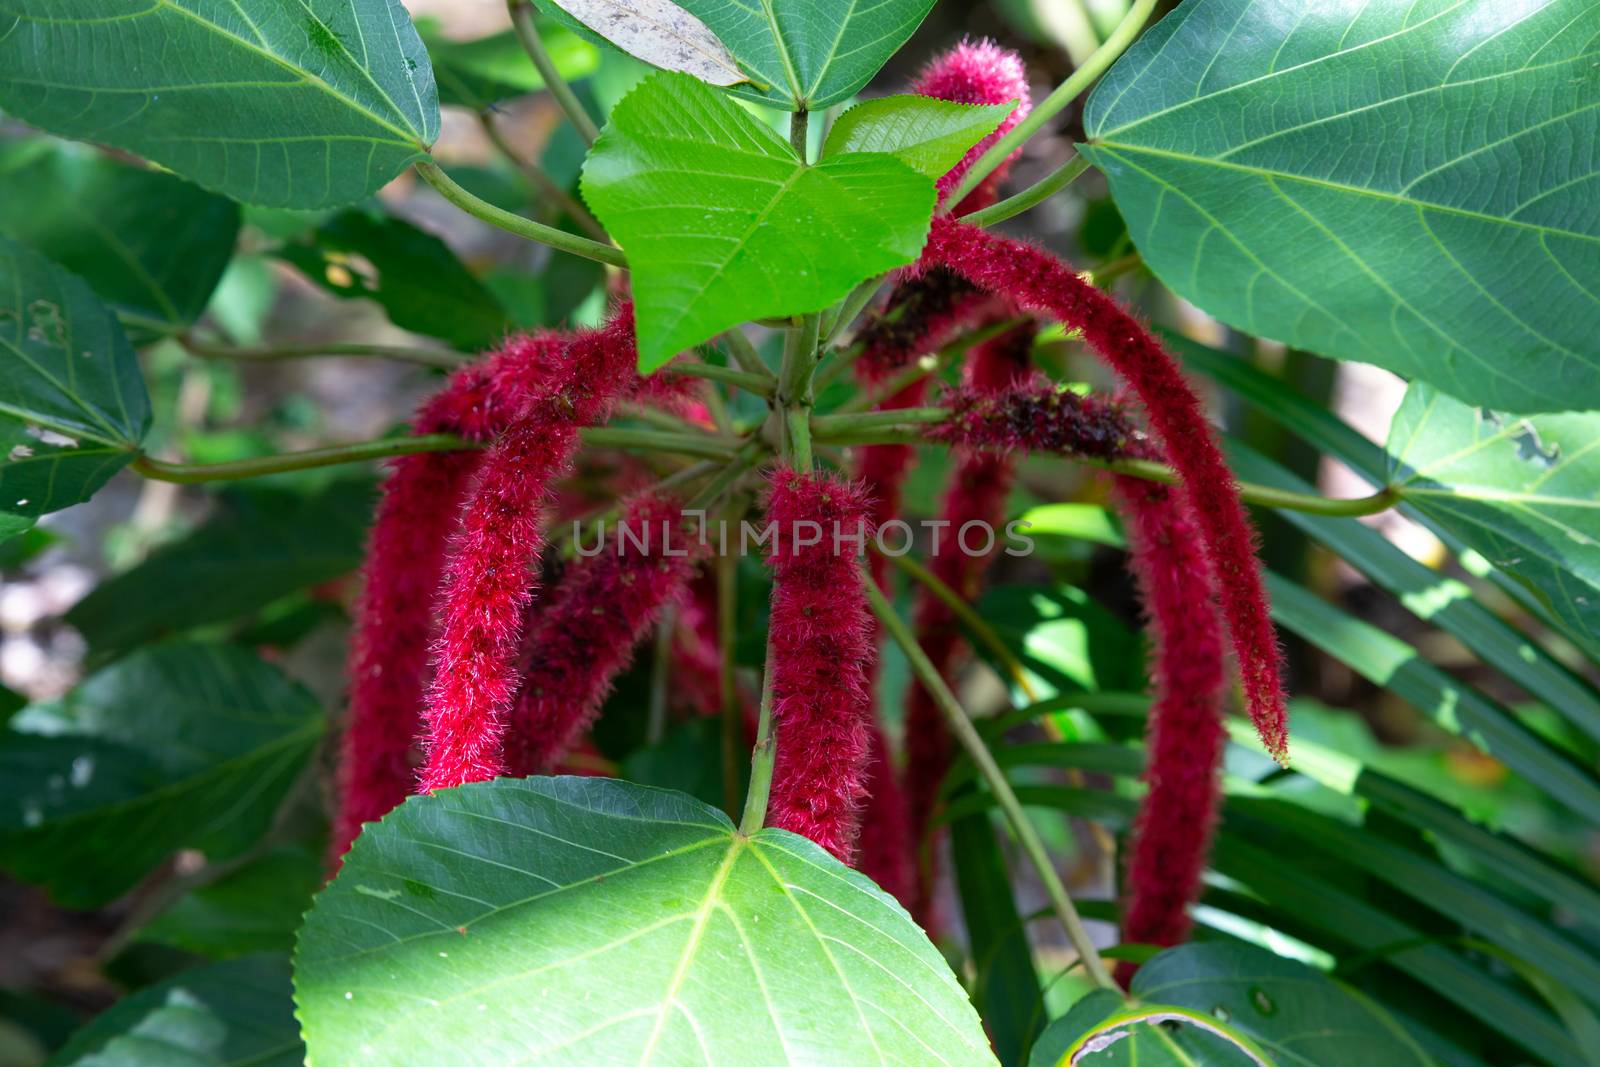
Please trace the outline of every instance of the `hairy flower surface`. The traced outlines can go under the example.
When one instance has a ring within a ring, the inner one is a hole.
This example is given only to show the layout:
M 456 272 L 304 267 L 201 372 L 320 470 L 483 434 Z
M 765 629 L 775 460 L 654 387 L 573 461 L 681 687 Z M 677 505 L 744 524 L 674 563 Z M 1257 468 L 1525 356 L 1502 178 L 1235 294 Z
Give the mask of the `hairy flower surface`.
M 1115 496 L 1130 536 L 1130 565 L 1139 586 L 1152 639 L 1150 671 L 1155 695 L 1147 725 L 1147 791 L 1138 813 L 1127 870 L 1122 939 L 1171 947 L 1185 939 L 1190 927 L 1189 908 L 1198 897 L 1218 808 L 1218 772 L 1225 742 L 1221 705 L 1227 680 L 1222 661 L 1224 638 L 1210 567 L 1196 526 L 1175 489 L 1127 476 L 1114 478 Z
M 771 474 L 766 514 L 779 530 L 769 563 L 774 577 L 770 615 L 770 663 L 777 756 L 769 803 L 768 824 L 809 837 L 848 864 L 853 856 L 869 761 L 871 697 L 868 681 L 876 656 L 873 627 L 853 540 L 838 551 L 834 538 L 873 537 L 862 486 L 822 474 L 803 474 L 781 467 Z M 812 523 L 818 524 L 818 542 L 806 545 Z
M 887 736 L 877 722 L 869 715 L 868 760 L 865 785 L 867 790 L 861 816 L 856 863 L 858 869 L 910 911 L 917 899 L 917 875 L 909 813 Z
M 1031 111 L 1031 97 L 1024 63 L 1017 53 L 986 40 L 966 41 L 929 61 L 912 86 L 913 93 L 954 102 L 972 104 L 1000 104 L 1015 100 L 1017 105 L 997 129 L 972 148 L 955 167 L 938 181 L 938 190 L 941 201 L 958 185 L 972 164 Z M 1021 149 L 1011 155 L 957 206 L 955 214 L 963 215 L 995 203 L 999 186 Z
M 393 461 L 369 536 L 348 664 L 351 685 L 348 721 L 342 738 L 338 777 L 338 801 L 329 840 L 333 858 L 341 856 L 365 823 L 382 818 L 411 792 L 416 782 L 412 756 L 420 726 L 434 620 L 433 602 L 444 571 L 448 541 L 482 454 L 475 450 L 407 455 Z M 420 407 L 413 423 L 413 434 L 455 433 L 474 441 L 486 441 L 503 430 L 517 406 L 548 370 L 565 343 L 555 334 L 513 338 L 491 358 L 454 372 L 443 388 Z
M 952 391 L 942 402 L 952 413 L 948 420 L 933 427 L 928 436 L 956 446 L 1003 451 L 1048 452 L 1102 459 L 1124 455 L 1136 435 L 1120 404 L 1094 396 L 1082 396 L 1059 389 L 1054 383 L 1040 377 L 1003 391 L 987 391 L 968 386 Z
M 602 421 L 634 381 L 636 356 L 631 305 L 623 305 L 603 328 L 574 334 L 549 374 L 535 384 L 512 425 L 485 455 L 455 539 L 442 595 L 441 630 L 433 648 L 437 667 L 426 711 L 426 761 L 420 787 L 428 792 L 493 777 L 503 770 L 502 735 L 517 681 L 515 665 L 525 613 L 538 584 L 532 568 L 542 549 L 544 514 L 553 482 L 568 472 L 578 445 L 578 428 Z
M 1255 550 L 1255 535 L 1244 510 L 1237 487 L 1195 393 L 1159 342 L 1110 296 L 1090 284 L 1054 256 L 1027 243 L 1000 237 L 945 216 L 936 216 L 920 263 L 957 271 L 976 285 L 1081 330 L 1086 340 L 1134 390 L 1171 463 L 1183 478 L 1183 492 L 1196 518 L 1216 580 L 1249 712 L 1268 751 L 1281 761 L 1287 759 L 1287 713 L 1280 671 L 1279 650 Z
M 536 608 L 524 639 L 525 671 L 506 732 L 504 748 L 507 771 L 516 775 L 547 773 L 592 723 L 618 674 L 628 665 L 641 638 L 651 630 L 663 607 L 682 595 L 693 572 L 698 542 L 681 528 L 681 505 L 670 498 L 646 494 L 628 501 L 621 522 L 597 554 L 574 561 L 556 585 L 547 604 Z

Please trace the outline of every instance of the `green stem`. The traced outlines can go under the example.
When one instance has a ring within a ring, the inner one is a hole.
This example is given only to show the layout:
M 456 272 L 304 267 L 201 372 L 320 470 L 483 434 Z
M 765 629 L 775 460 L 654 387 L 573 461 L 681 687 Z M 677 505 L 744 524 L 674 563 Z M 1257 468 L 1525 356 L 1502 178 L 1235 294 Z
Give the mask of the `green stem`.
M 1047 176 L 1028 188 L 987 208 L 963 216 L 963 221 L 983 227 L 1008 219 L 1030 209 L 1070 184 L 1091 166 L 1084 156 L 1074 155 L 1071 159 Z
M 759 464 L 763 457 L 768 454 L 766 443 L 758 439 L 746 442 L 728 463 L 715 473 L 687 504 L 689 508 L 703 508 L 714 504 L 750 470 Z
M 1121 54 L 1137 36 L 1156 5 L 1156 0 L 1134 0 L 1127 14 L 1098 49 L 1011 131 L 992 145 L 968 170 L 959 185 L 944 201 L 948 208 L 959 204 L 1013 152 L 1092 84 Z
M 661 373 L 678 376 L 699 378 L 729 384 L 764 398 L 773 396 L 776 381 L 769 372 L 763 375 L 707 363 L 674 363 L 662 368 Z
M 791 146 L 802 163 L 808 163 L 808 137 L 809 113 L 803 109 L 792 113 L 789 128 L 789 137 Z
M 915 677 L 943 712 L 948 725 L 984 779 L 1043 884 L 1054 911 L 1094 983 L 1103 988 L 1118 990 L 1091 939 L 1035 828 L 1029 820 L 1006 777 L 959 702 L 905 624 L 884 598 L 874 581 L 863 582 L 872 609 L 891 638 L 907 657 Z
M 938 424 L 949 420 L 950 410 L 943 407 L 893 409 L 881 411 L 854 411 L 815 416 L 811 420 L 811 429 L 818 438 L 833 439 L 856 432 L 918 424 Z
M 772 642 L 769 636 L 759 712 L 757 738 L 752 751 L 751 771 L 745 804 L 738 831 L 747 836 L 756 833 L 764 824 L 769 799 L 776 752 L 775 740 L 772 735 L 773 678 L 772 665 L 773 661 Z
M 916 381 L 942 371 L 944 367 L 967 353 L 972 347 L 1030 321 L 1027 316 L 1019 316 L 988 325 L 952 340 L 933 353 L 924 355 L 889 378 L 871 393 L 861 391 L 836 409 L 833 414 L 846 414 L 876 407 Z
M 740 442 L 700 432 L 685 433 L 657 430 L 604 427 L 590 427 L 579 431 L 583 441 L 586 445 L 652 452 L 659 451 L 716 459 L 733 460 Z
M 783 445 L 785 456 L 797 470 L 809 470 L 812 466 L 810 419 L 813 400 L 812 383 L 816 365 L 815 356 L 819 331 L 819 315 L 809 314 L 802 317 L 790 330 L 785 339 L 785 349 L 775 396 L 783 427 Z
M 509 12 L 516 35 L 538 71 L 547 88 L 568 119 L 587 145 L 592 145 L 600 134 L 597 126 L 568 83 L 556 68 L 538 33 L 533 5 L 527 0 L 508 0 Z
M 448 201 L 474 217 L 521 237 L 567 252 L 616 267 L 627 267 L 626 258 L 621 249 L 533 221 L 502 209 L 474 195 L 455 182 L 432 160 L 422 160 L 414 165 L 419 175 Z
M 470 361 L 473 357 L 446 349 L 348 342 L 296 343 L 241 347 L 211 344 L 189 337 L 182 337 L 181 342 L 190 353 L 202 359 L 226 359 L 246 361 L 267 361 L 323 357 L 376 357 L 447 369 L 452 369 Z
M 879 275 L 863 281 L 836 306 L 824 332 L 824 344 L 831 344 L 836 337 L 854 321 L 874 296 L 883 281 L 883 276 Z
M 130 469 L 147 478 L 183 484 L 236 480 L 425 452 L 447 451 L 476 448 L 481 446 L 450 435 L 419 435 L 382 439 L 212 464 L 189 465 L 164 462 L 142 454 L 132 461 Z
M 735 327 L 722 335 L 728 345 L 729 352 L 744 372 L 763 379 L 771 386 L 776 383 L 776 379 L 753 344 L 740 328 Z
M 599 241 L 608 242 L 608 236 L 604 228 L 585 206 L 560 185 L 541 167 L 518 152 L 505 138 L 490 112 L 486 110 L 478 114 L 481 127 L 493 146 L 536 187 L 544 198 L 571 218 L 586 232 Z

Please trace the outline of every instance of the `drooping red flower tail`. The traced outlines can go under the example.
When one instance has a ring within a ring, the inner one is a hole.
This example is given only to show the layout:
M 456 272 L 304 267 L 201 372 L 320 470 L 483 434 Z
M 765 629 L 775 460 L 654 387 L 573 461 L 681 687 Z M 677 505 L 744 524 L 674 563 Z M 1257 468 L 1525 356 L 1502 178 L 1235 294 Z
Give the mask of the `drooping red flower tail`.
M 854 854 L 869 755 L 871 696 L 867 681 L 876 656 L 873 626 L 857 556 L 874 535 L 862 486 L 829 476 L 779 468 L 771 474 L 766 516 L 777 528 L 770 564 L 774 579 L 770 616 L 773 725 L 777 751 L 767 823 L 809 837 L 848 864 Z
M 547 773 L 592 723 L 618 674 L 627 666 L 640 639 L 652 629 L 663 607 L 683 595 L 701 548 L 693 532 L 682 528 L 681 504 L 669 498 L 645 493 L 627 502 L 622 517 L 601 544 L 578 549 L 586 555 L 571 564 L 554 589 L 547 604 L 537 610 L 523 640 L 527 666 L 509 720 L 504 747 L 507 772 L 516 775 Z
M 995 393 L 966 386 L 951 392 L 941 402 L 952 412 L 948 420 L 929 429 L 928 437 L 956 446 L 1000 451 L 1047 452 L 1102 459 L 1126 455 L 1138 436 L 1121 404 L 1096 396 L 1081 396 L 1061 389 L 1040 375 L 1024 383 Z
M 526 610 L 535 593 L 533 566 L 542 551 L 544 514 L 552 482 L 568 473 L 578 446 L 578 428 L 606 419 L 613 404 L 633 382 L 636 356 L 631 305 L 623 305 L 603 328 L 578 333 L 569 341 L 555 368 L 532 388 L 515 421 L 484 457 L 456 538 L 442 594 L 441 626 L 434 648 L 436 670 L 426 712 L 426 762 L 419 785 L 426 792 L 493 777 L 503 769 L 501 743 L 507 713 L 517 685 L 515 665 Z
M 1280 671 L 1280 653 L 1255 550 L 1255 534 L 1241 503 L 1236 482 L 1221 453 L 1199 401 L 1177 365 L 1157 340 L 1110 296 L 1079 277 L 1066 263 L 1031 245 L 989 233 L 946 216 L 935 216 L 921 264 L 954 270 L 978 286 L 1078 329 L 1136 393 L 1171 462 L 1183 477 L 1183 493 L 1195 515 L 1216 579 L 1248 709 L 1267 750 L 1281 761 L 1287 759 L 1287 713 Z
M 943 526 L 932 544 L 929 567 L 933 574 L 966 600 L 975 600 L 1006 520 L 1006 504 L 1013 478 L 1014 458 L 1008 453 L 962 449 L 955 455 L 942 506 Z M 907 752 L 905 790 L 913 848 L 923 841 L 936 807 L 939 790 L 950 763 L 954 747 L 940 708 L 924 686 L 914 681 L 909 688 L 906 710 Z M 964 393 L 983 398 L 1000 394 L 1031 378 L 1031 353 L 1038 329 L 1026 322 L 975 346 L 964 369 Z M 925 589 L 919 591 L 913 614 L 918 641 L 945 681 L 952 682 L 965 647 L 953 612 L 945 602 Z M 937 871 L 932 850 L 926 862 L 918 864 L 919 882 L 912 913 L 927 929 L 937 925 L 931 906 Z
M 972 164 L 1031 111 L 1031 97 L 1024 64 L 1019 55 L 984 38 L 976 42 L 966 41 L 930 60 L 911 87 L 914 93 L 959 103 L 994 105 L 1016 100 L 1018 104 L 997 129 L 972 148 L 957 165 L 939 180 L 937 187 L 941 201 L 958 185 Z M 1020 149 L 982 181 L 956 208 L 955 214 L 963 215 L 995 203 L 998 188 Z
M 1223 664 L 1224 637 L 1211 571 L 1196 524 L 1174 488 L 1127 476 L 1114 478 L 1115 496 L 1131 540 L 1129 564 L 1137 580 L 1152 641 L 1150 669 L 1154 696 L 1147 727 L 1147 790 L 1136 819 L 1126 871 L 1123 940 L 1169 946 L 1183 942 L 1190 928 L 1189 907 L 1197 900 L 1218 810 L 1218 774 L 1226 738 L 1221 714 L 1227 676 Z M 1125 985 L 1136 968 L 1122 964 L 1117 975 Z
M 330 835 L 330 857 L 337 862 L 364 824 L 382 818 L 409 795 L 416 783 L 412 755 L 420 725 L 434 615 L 432 605 L 444 569 L 448 539 L 459 518 L 461 503 L 483 455 L 475 450 L 407 455 L 393 461 L 369 536 L 348 664 L 351 692 L 337 775 L 338 802 Z M 454 372 L 443 388 L 420 407 L 412 426 L 413 434 L 455 433 L 474 441 L 486 441 L 504 429 L 521 390 L 545 371 L 564 342 L 554 334 L 515 338 L 491 358 Z
M 917 876 L 908 809 L 893 760 L 888 738 L 877 721 L 869 714 L 868 764 L 866 778 L 867 796 L 862 809 L 856 861 L 857 869 L 910 910 L 916 901 Z

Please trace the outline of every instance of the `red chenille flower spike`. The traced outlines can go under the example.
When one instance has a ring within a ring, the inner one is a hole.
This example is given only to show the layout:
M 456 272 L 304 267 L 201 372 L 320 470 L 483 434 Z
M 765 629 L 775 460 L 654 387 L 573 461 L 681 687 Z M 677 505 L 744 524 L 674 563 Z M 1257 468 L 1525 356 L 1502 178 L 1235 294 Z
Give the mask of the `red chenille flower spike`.
M 1031 111 L 1031 98 L 1024 63 L 1017 54 L 988 40 L 965 41 L 930 61 L 912 86 L 913 93 L 959 103 L 976 104 L 1000 104 L 1015 100 L 1018 104 L 997 129 L 972 148 L 954 168 L 938 181 L 938 190 L 941 200 L 956 186 L 972 164 Z M 998 187 L 1018 153 L 1014 153 L 956 207 L 955 215 L 965 215 L 995 202 Z
M 411 792 L 416 780 L 411 758 L 419 728 L 433 626 L 433 601 L 443 573 L 448 541 L 481 452 L 467 450 L 402 456 L 393 461 L 369 536 L 348 666 L 351 685 L 348 721 L 342 738 L 338 777 L 338 803 L 330 835 L 330 854 L 337 861 L 365 823 L 382 818 Z M 455 433 L 474 441 L 486 441 L 503 430 L 525 388 L 547 370 L 564 342 L 554 334 L 512 338 L 500 353 L 454 373 L 443 388 L 419 409 L 412 428 L 415 434 Z
M 1124 455 L 1137 436 L 1120 404 L 1095 396 L 1078 396 L 1039 376 L 1019 386 L 997 392 L 984 391 L 968 386 L 952 391 L 942 402 L 951 412 L 950 419 L 929 429 L 930 438 L 970 449 L 1033 452 L 1050 452 L 1083 457 L 1106 459 Z
M 770 661 L 776 757 L 767 824 L 806 836 L 848 863 L 853 856 L 869 758 L 871 697 L 867 681 L 876 656 L 873 627 L 856 553 L 874 536 L 862 487 L 823 474 L 804 474 L 780 467 L 771 475 L 766 517 L 777 526 L 775 544 L 769 562 L 774 578 L 770 616 Z
M 640 639 L 651 630 L 663 607 L 683 595 L 700 552 L 698 539 L 682 528 L 681 506 L 673 499 L 643 494 L 627 502 L 621 519 L 594 554 L 574 561 L 560 579 L 547 604 L 536 610 L 523 642 L 527 665 L 505 737 L 505 764 L 512 775 L 548 773 L 593 722 L 618 673 L 627 666 Z
M 636 356 L 631 305 L 623 305 L 604 327 L 574 335 L 551 374 L 535 384 L 512 427 L 500 437 L 484 458 L 454 544 L 443 591 L 440 632 L 434 646 L 436 670 L 426 712 L 426 760 L 419 786 L 426 792 L 493 777 L 502 771 L 501 737 L 517 682 L 515 667 L 525 613 L 535 594 L 534 566 L 543 547 L 544 512 L 552 482 L 568 473 L 578 446 L 578 428 L 606 419 L 614 402 L 633 384 Z
M 1129 565 L 1137 580 L 1152 638 L 1151 668 L 1154 696 L 1147 727 L 1147 792 L 1139 808 L 1127 867 L 1125 911 L 1122 932 L 1123 940 L 1169 946 L 1183 942 L 1190 927 L 1189 908 L 1197 898 L 1218 810 L 1218 771 L 1225 742 L 1221 705 L 1227 681 L 1222 661 L 1223 635 L 1210 568 L 1195 524 L 1173 488 L 1126 476 L 1114 478 L 1116 500 L 1128 530 L 1131 550 Z M 1132 968 L 1122 968 L 1118 977 L 1131 978 Z
M 888 739 L 875 719 L 869 714 L 868 764 L 866 778 L 867 793 L 861 816 L 856 863 L 857 869 L 910 910 L 916 901 L 917 879 L 913 842 L 908 810 L 893 761 Z
M 1222 456 L 1199 400 L 1161 344 L 1110 296 L 1082 279 L 1065 263 L 1033 245 L 994 235 L 946 216 L 935 216 L 921 262 L 925 267 L 953 269 L 978 286 L 1082 331 L 1085 339 L 1135 391 L 1171 463 L 1182 474 L 1184 494 L 1196 518 L 1216 580 L 1248 708 L 1268 752 L 1281 761 L 1287 760 L 1287 713 L 1280 671 L 1280 656 L 1255 549 L 1255 536 L 1239 496 L 1237 484 Z

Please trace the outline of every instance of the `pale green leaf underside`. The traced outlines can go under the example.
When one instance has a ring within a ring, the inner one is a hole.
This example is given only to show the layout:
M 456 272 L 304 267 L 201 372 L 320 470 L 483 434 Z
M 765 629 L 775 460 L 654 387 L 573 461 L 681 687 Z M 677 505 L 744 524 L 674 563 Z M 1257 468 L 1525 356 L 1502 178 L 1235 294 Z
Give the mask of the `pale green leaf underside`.
M 1092 95 L 1086 116 L 1090 158 L 1106 172 L 1135 242 L 1152 269 L 1175 291 L 1233 326 L 1328 355 L 1367 362 L 1431 382 L 1466 400 L 1518 411 L 1600 408 L 1600 153 L 1600 8 L 1587 0 L 1437 0 L 1331 4 L 1310 0 L 1191 0 L 1130 48 Z
M 868 82 L 918 27 L 931 8 L 934 0 L 679 0 L 682 6 L 703 21 L 750 73 L 768 88 L 747 84 L 730 87 L 730 93 L 780 108 L 819 110 L 847 99 Z
M 413 799 L 359 838 L 336 881 L 317 899 L 300 936 L 295 972 L 297 1003 L 312 1063 L 408 1065 L 623 1063 L 632 1065 L 869 1064 L 993 1064 L 980 1023 L 945 962 L 900 907 L 874 885 L 801 837 L 770 829 L 742 838 L 720 812 L 682 794 L 594 778 L 498 779 Z
M 994 130 L 1015 105 L 969 105 L 912 95 L 898 95 L 866 101 L 847 109 L 832 126 L 822 151 L 823 158 L 854 152 L 874 152 L 892 155 L 917 171 L 937 181 L 966 155 L 969 149 Z
M 0 236 L 0 513 L 29 518 L 85 500 L 131 458 L 150 423 L 149 402 L 134 352 L 116 318 L 83 281 L 26 247 Z
M 749 80 L 736 61 L 706 25 L 672 0 L 549 0 L 622 51 L 660 69 L 683 72 L 709 84 L 726 86 Z
M 805 167 L 784 141 L 724 95 L 682 74 L 656 73 L 620 101 L 584 166 L 582 195 L 628 255 L 635 298 L 641 369 L 652 370 L 681 350 L 748 319 L 817 312 L 848 293 L 859 281 L 914 261 L 924 241 L 934 202 L 934 183 L 895 158 L 879 153 L 846 153 Z
M 1404 499 L 1536 592 L 1558 618 L 1582 632 L 1600 630 L 1600 413 L 1555 414 L 1520 418 L 1466 405 L 1428 386 L 1413 384 L 1389 428 L 1390 481 L 1404 490 Z
M 245 5 L 230 0 L 0 0 L 0 108 L 56 134 L 118 146 L 152 159 L 207 188 L 253 204 L 309 209 L 356 201 L 372 192 L 425 152 L 438 134 L 438 103 L 429 58 L 400 0 L 370 0 L 314 5 L 308 0 L 262 0 Z

